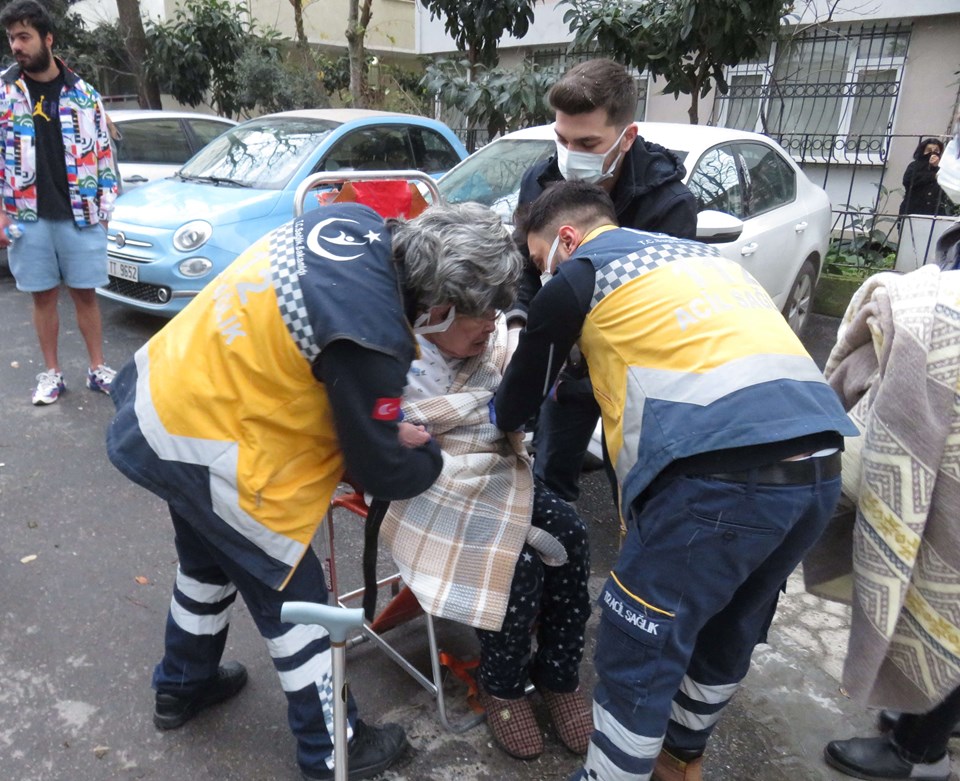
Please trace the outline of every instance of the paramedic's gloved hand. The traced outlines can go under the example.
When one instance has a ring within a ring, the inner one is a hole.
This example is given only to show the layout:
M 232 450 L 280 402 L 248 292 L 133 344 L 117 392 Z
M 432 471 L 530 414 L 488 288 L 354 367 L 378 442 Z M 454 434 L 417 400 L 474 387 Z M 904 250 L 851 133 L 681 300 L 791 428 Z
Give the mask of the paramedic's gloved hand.
M 423 425 L 417 425 L 405 422 L 398 423 L 399 431 L 399 441 L 402 446 L 411 449 L 425 445 L 431 440 L 431 437 Z

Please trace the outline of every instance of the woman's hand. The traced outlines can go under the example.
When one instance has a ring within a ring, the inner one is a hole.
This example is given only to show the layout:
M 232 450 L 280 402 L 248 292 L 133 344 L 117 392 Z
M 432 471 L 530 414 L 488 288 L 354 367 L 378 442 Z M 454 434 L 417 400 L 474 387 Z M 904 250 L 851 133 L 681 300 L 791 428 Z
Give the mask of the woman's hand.
M 399 422 L 399 438 L 400 444 L 404 447 L 412 449 L 426 444 L 430 441 L 431 437 L 423 425 L 416 425 L 405 422 Z

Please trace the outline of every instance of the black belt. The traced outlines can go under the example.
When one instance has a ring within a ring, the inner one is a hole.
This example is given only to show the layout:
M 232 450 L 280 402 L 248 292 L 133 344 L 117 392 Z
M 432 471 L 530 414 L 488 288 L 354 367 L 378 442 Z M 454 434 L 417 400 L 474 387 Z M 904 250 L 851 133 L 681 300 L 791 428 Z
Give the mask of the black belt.
M 744 483 L 754 482 L 758 484 L 777 485 L 794 485 L 815 483 L 817 479 L 826 480 L 835 478 L 841 474 L 841 453 L 837 452 L 828 456 L 816 457 L 793 461 L 781 461 L 771 464 L 737 472 L 711 473 L 697 476 L 724 481 Z

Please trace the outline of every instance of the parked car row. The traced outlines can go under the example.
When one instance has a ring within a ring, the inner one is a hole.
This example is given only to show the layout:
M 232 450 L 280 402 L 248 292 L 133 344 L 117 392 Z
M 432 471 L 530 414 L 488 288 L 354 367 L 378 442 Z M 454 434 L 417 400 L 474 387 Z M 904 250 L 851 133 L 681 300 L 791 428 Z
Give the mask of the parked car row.
M 553 154 L 555 137 L 552 124 L 509 133 L 467 157 L 463 145 L 443 123 L 411 115 L 348 109 L 285 111 L 240 123 L 195 114 L 171 112 L 112 112 L 119 130 L 118 157 L 123 183 L 129 188 L 118 202 L 109 227 L 109 284 L 99 294 L 137 309 L 172 316 L 252 242 L 292 217 L 297 186 L 316 172 L 418 169 L 437 177 L 441 196 L 451 202 L 477 201 L 493 208 L 507 221 L 512 219 L 524 170 Z M 641 137 L 672 150 L 687 168 L 685 182 L 695 195 L 699 205 L 698 238 L 716 244 L 723 255 L 745 266 L 760 282 L 798 332 L 804 325 L 827 246 L 832 219 L 826 192 L 814 185 L 781 147 L 764 135 L 722 128 L 661 123 L 637 123 Z
M 240 253 L 260 237 L 293 217 L 295 191 L 304 178 L 317 172 L 418 169 L 438 177 L 466 157 L 466 150 L 452 131 L 440 122 L 411 115 L 367 110 L 329 109 L 282 112 L 246 121 L 217 136 L 169 177 L 125 193 L 118 201 L 108 228 L 109 284 L 97 293 L 133 308 L 168 316 L 174 315 Z

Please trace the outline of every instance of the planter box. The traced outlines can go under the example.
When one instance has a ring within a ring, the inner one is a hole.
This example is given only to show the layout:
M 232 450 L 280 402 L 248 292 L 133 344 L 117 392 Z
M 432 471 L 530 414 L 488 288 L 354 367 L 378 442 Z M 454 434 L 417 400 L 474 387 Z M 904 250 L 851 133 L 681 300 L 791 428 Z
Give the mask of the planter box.
M 834 275 L 824 273 L 820 276 L 814 296 L 813 311 L 818 314 L 839 317 L 843 315 L 852 296 L 863 283 L 866 278 Z

